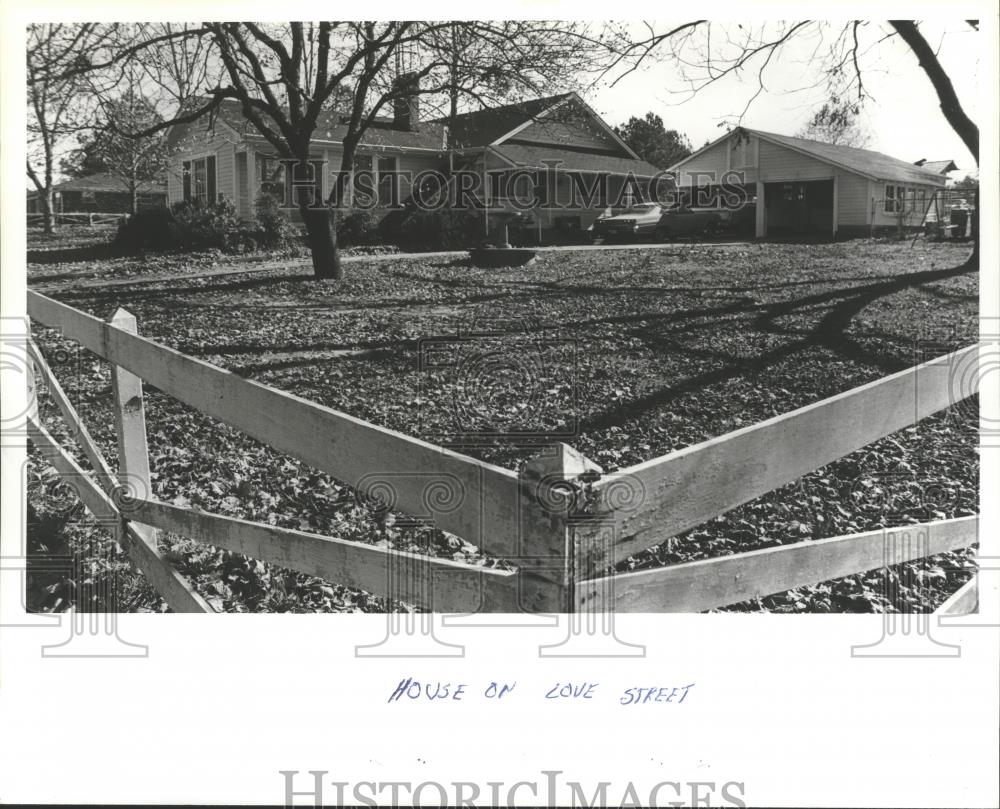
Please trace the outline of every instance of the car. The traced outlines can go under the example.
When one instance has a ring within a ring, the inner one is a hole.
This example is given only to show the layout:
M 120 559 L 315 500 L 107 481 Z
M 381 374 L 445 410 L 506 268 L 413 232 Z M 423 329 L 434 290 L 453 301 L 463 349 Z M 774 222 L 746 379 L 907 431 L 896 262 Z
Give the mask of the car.
M 723 229 L 723 218 L 718 210 L 696 209 L 681 204 L 664 211 L 654 231 L 654 238 L 658 241 L 673 241 L 680 236 L 697 237 L 709 237 Z
M 592 241 L 601 240 L 607 241 L 618 238 L 634 239 L 654 236 L 659 225 L 665 209 L 657 203 L 650 202 L 632 205 L 620 214 L 605 213 L 598 217 L 589 229 Z

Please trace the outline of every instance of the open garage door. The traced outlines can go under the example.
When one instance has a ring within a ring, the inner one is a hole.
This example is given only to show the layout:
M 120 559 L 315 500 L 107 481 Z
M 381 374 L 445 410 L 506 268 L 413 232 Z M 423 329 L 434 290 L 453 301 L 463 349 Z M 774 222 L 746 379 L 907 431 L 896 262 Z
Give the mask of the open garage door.
M 765 183 L 767 236 L 833 235 L 833 180 L 816 181 Z

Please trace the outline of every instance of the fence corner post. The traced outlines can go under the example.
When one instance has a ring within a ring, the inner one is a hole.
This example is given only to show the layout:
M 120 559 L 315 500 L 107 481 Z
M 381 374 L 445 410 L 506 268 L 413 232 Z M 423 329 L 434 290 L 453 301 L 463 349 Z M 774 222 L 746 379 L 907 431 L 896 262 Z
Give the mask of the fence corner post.
M 577 506 L 578 494 L 577 479 L 587 473 L 602 473 L 600 467 L 574 448 L 564 443 L 549 446 L 528 460 L 519 472 L 519 481 L 525 504 L 522 517 L 523 552 L 535 555 L 538 561 L 549 560 L 548 564 L 542 564 L 533 574 L 553 582 L 559 589 L 560 611 L 570 612 L 574 611 L 575 553 L 573 532 L 570 522 Z
M 112 388 L 114 400 L 114 412 L 119 461 L 119 483 L 139 498 L 153 500 L 151 485 L 144 411 L 142 378 L 121 367 L 112 363 Z M 137 334 L 137 322 L 135 316 L 123 308 L 119 308 L 109 320 L 111 326 L 125 332 Z M 139 532 L 147 535 L 152 547 L 156 548 L 156 530 L 144 528 Z

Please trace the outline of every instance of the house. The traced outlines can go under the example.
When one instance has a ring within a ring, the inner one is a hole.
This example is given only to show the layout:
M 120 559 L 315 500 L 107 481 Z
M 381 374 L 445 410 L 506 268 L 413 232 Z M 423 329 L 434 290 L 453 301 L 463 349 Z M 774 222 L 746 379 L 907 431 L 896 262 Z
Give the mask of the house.
M 952 171 L 958 170 L 957 166 L 952 160 L 934 161 L 927 161 L 925 158 L 914 162 L 914 165 L 924 168 L 925 170 L 932 171 L 945 176 Z
M 364 192 L 374 199 L 376 209 L 385 213 L 412 197 L 413 183 L 421 174 L 436 173 L 447 183 L 461 174 L 476 185 L 473 190 L 484 203 L 484 236 L 520 212 L 540 242 L 557 237 L 560 231 L 584 230 L 610 203 L 638 198 L 634 177 L 652 178 L 659 170 L 641 159 L 576 93 L 567 93 L 459 115 L 454 119 L 421 120 L 419 94 L 397 99 L 391 116 L 377 118 L 365 133 L 356 153 L 352 193 Z M 172 128 L 167 137 L 173 149 L 167 179 L 168 201 L 231 199 L 242 218 L 253 217 L 256 200 L 264 193 L 287 199 L 290 182 L 272 147 L 244 117 L 237 101 L 225 101 L 211 117 Z M 320 119 L 312 144 L 313 171 L 308 179 L 323 198 L 328 198 L 340 165 L 347 118 L 333 109 Z
M 130 193 L 124 180 L 114 173 L 97 173 L 63 182 L 54 186 L 54 213 L 98 212 L 103 213 L 131 213 Z M 137 206 L 141 209 L 165 206 L 167 199 L 167 187 L 165 182 L 157 181 L 143 182 L 137 186 Z M 42 213 L 41 201 L 36 190 L 29 190 L 27 194 L 27 213 Z
M 691 194 L 696 187 L 720 186 L 725 182 L 742 190 L 746 200 L 755 200 L 755 237 L 807 236 L 850 237 L 901 226 L 918 228 L 936 192 L 944 188 L 948 179 L 936 163 L 917 165 L 878 152 L 738 127 L 670 168 L 678 174 L 677 183 Z

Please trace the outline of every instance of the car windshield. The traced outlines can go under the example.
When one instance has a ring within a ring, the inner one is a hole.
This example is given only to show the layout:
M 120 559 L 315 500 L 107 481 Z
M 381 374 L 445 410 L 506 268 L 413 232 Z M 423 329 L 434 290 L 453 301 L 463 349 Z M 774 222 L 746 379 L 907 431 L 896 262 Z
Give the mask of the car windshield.
M 634 214 L 647 213 L 654 209 L 660 207 L 655 203 L 642 203 L 630 207 L 623 212 L 626 214 Z

